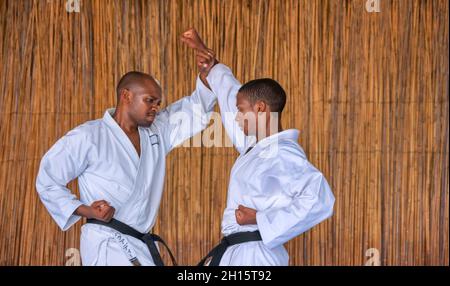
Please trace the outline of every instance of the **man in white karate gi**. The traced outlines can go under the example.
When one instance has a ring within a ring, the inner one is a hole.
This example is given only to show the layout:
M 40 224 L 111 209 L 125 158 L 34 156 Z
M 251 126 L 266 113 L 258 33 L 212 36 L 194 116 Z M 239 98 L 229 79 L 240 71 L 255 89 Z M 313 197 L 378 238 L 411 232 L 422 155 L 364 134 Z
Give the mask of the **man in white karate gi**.
M 241 266 L 277 266 L 288 265 L 289 256 L 283 244 L 310 229 L 332 215 L 335 198 L 323 174 L 309 162 L 298 142 L 299 131 L 295 129 L 282 130 L 281 116 L 286 100 L 285 90 L 273 79 L 257 79 L 241 85 L 228 67 L 214 60 L 201 74 L 207 86 L 217 95 L 223 123 L 227 133 L 240 154 L 231 171 L 226 208 L 223 215 L 222 226 L 223 240 L 198 264 L 214 266 L 218 265 Z M 194 29 L 183 33 L 181 40 L 204 55 L 213 54 L 203 43 Z
M 197 78 L 196 89 L 191 95 L 178 100 L 159 112 L 162 92 L 158 82 L 150 75 L 139 72 L 129 72 L 122 77 L 117 86 L 117 107 L 105 111 L 103 118 L 87 122 L 73 129 L 55 143 L 42 159 L 36 182 L 37 191 L 43 203 L 52 217 L 63 231 L 67 230 L 82 217 L 86 217 L 88 223 L 82 226 L 80 250 L 83 265 L 164 265 L 154 242 L 162 240 L 157 236 L 149 233 L 154 226 L 161 199 L 165 174 L 166 155 L 177 145 L 199 132 L 207 126 L 210 114 L 216 102 L 216 96 Z M 78 198 L 66 187 L 67 183 L 78 177 L 80 198 Z M 196 62 L 212 60 L 198 54 Z

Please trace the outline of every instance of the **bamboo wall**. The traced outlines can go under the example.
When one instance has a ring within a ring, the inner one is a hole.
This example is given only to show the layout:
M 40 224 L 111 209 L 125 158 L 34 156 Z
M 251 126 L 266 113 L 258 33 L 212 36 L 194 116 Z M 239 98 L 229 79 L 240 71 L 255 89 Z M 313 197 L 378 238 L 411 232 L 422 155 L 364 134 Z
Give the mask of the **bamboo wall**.
M 194 54 L 179 42 L 179 35 L 188 27 L 196 27 L 208 45 L 216 51 L 220 60 L 230 66 L 242 82 L 258 77 L 273 77 L 284 86 L 288 94 L 288 101 L 283 120 L 284 127 L 301 129 L 300 142 L 312 162 L 325 174 L 336 196 L 335 214 L 332 218 L 287 244 L 292 265 L 364 265 L 370 257 L 370 248 L 377 248 L 382 265 L 449 265 L 449 259 L 449 116 L 449 70 L 448 61 L 449 5 L 447 0 L 381 0 L 381 13 L 368 13 L 365 9 L 366 0 L 344 1 L 207 0 L 169 1 L 82 0 L 79 13 L 68 13 L 65 9 L 66 0 L 0 0 L 0 265 L 63 265 L 67 262 L 66 249 L 79 247 L 80 223 L 67 232 L 61 232 L 41 204 L 35 191 L 35 179 L 41 157 L 55 141 L 69 130 L 85 121 L 101 117 L 106 109 L 115 105 L 115 86 L 119 77 L 128 70 L 140 70 L 153 74 L 160 80 L 167 102 L 173 102 L 194 89 L 196 70 Z M 225 202 L 229 173 L 237 153 L 232 147 L 203 148 L 178 148 L 168 156 L 165 192 L 155 230 L 167 240 L 181 264 L 195 264 L 220 238 L 220 223 Z M 76 181 L 69 186 L 76 191 Z

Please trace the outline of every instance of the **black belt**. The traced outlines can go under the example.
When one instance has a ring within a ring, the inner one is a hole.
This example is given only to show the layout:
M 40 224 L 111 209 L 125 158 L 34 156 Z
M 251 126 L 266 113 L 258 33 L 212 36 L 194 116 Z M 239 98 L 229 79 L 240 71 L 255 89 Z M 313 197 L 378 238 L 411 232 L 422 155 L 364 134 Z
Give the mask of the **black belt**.
M 199 262 L 197 266 L 203 266 L 208 258 L 212 258 L 208 266 L 218 266 L 222 258 L 228 247 L 234 245 L 247 242 L 256 241 L 261 241 L 262 239 L 259 231 L 255 231 L 251 232 L 244 232 L 234 233 L 227 236 L 223 237 L 220 243 L 216 246 Z
M 104 222 L 99 220 L 93 219 L 87 219 L 87 223 L 97 224 L 109 227 L 123 234 L 128 235 L 140 240 L 146 244 L 149 250 L 153 260 L 156 266 L 164 266 L 164 264 L 157 248 L 155 242 L 159 242 L 163 244 L 166 248 L 169 253 L 170 257 L 172 261 L 173 265 L 177 266 L 176 260 L 171 251 L 167 245 L 162 239 L 162 238 L 157 235 L 148 233 L 141 233 L 128 225 L 113 218 L 110 222 Z

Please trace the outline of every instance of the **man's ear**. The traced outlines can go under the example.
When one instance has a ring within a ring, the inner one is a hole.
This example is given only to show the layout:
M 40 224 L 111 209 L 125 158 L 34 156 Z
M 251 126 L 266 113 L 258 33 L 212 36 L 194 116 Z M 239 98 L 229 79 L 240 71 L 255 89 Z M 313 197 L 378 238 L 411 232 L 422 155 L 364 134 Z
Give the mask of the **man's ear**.
M 256 111 L 259 112 L 263 112 L 267 111 L 267 107 L 268 107 L 266 103 L 263 101 L 258 101 L 255 103 Z
M 132 93 L 127 89 L 125 88 L 121 90 L 120 96 L 121 100 L 125 103 L 130 103 L 132 98 Z

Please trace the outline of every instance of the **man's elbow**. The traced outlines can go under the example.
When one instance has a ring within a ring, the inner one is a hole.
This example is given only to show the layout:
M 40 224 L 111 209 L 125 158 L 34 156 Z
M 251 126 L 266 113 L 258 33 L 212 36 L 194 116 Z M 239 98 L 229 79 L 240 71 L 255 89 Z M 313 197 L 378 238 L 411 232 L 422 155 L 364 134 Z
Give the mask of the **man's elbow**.
M 324 219 L 322 220 L 325 220 L 329 218 L 333 215 L 334 211 L 334 207 L 335 199 L 333 195 L 331 195 L 331 197 L 328 201 L 324 206 Z

